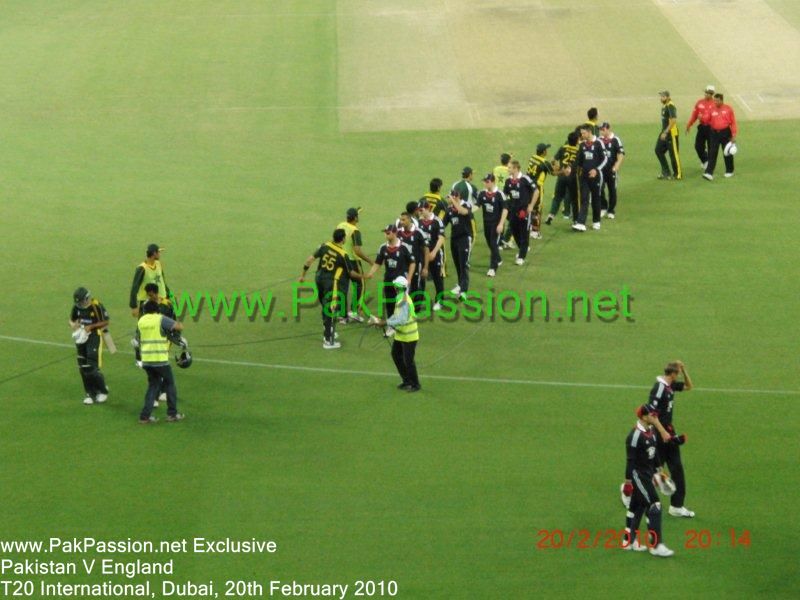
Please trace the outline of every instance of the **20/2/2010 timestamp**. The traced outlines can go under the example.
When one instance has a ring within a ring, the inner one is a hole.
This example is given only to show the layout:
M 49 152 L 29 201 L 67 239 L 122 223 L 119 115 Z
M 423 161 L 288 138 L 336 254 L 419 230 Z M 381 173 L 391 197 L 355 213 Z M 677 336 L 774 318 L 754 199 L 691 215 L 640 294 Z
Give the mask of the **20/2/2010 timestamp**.
M 393 580 L 357 580 L 351 583 L 303 583 L 296 581 L 290 581 L 272 580 L 262 583 L 256 581 L 234 580 L 229 580 L 224 583 L 224 597 L 252 598 L 265 597 L 294 597 L 327 596 L 339 598 L 368 598 L 395 597 L 398 593 L 398 583 Z
M 726 532 L 703 529 L 698 530 L 692 529 L 686 530 L 685 534 L 686 536 L 684 547 L 688 549 L 706 549 L 714 547 L 735 547 L 750 548 L 750 531 L 746 529 L 739 532 L 732 528 Z

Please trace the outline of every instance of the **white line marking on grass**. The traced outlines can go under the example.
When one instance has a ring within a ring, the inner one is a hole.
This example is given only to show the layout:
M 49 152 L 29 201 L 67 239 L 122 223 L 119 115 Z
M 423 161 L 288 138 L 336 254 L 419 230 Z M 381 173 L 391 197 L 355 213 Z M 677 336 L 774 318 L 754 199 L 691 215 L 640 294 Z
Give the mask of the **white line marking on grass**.
M 423 379 L 448 381 L 555 387 L 565 387 L 607 389 L 619 389 L 642 390 L 650 389 L 650 386 L 625 384 L 573 382 L 499 378 L 440 375 L 424 375 Z M 193 361 L 215 364 L 301 372 L 330 373 L 378 377 L 397 377 L 396 373 L 389 372 L 313 367 L 298 365 L 290 365 L 195 357 Z M 697 392 L 741 394 L 780 395 L 800 395 L 800 390 L 771 390 L 715 388 L 698 388 Z M 73 344 L 62 343 L 11 336 L 0 335 L 0 339 L 10 341 L 51 346 L 65 348 L 73 348 Z M 129 352 L 120 352 L 120 354 L 132 354 Z
M 756 95 L 760 102 L 764 103 L 765 101 L 761 94 L 756 94 Z
M 752 108 L 746 102 L 741 94 L 737 94 L 736 96 L 740 102 L 748 111 L 749 112 L 753 112 Z

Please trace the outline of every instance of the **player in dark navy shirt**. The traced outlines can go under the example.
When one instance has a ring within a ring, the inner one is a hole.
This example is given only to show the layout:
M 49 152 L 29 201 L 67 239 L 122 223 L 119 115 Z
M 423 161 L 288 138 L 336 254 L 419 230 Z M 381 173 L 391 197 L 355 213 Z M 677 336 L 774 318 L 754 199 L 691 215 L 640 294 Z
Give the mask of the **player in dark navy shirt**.
M 398 237 L 403 245 L 409 249 L 414 257 L 417 266 L 415 270 L 413 279 L 409 281 L 408 292 L 418 311 L 422 311 L 424 307 L 424 288 L 423 279 L 428 277 L 429 255 L 423 232 L 419 228 L 419 219 L 410 212 L 402 212 L 398 221 Z M 418 203 L 412 203 L 415 213 L 419 212 Z
M 586 221 L 590 203 L 592 210 L 593 230 L 599 230 L 601 226 L 601 193 L 603 177 L 602 173 L 607 161 L 604 144 L 592 133 L 592 127 L 584 123 L 580 128 L 581 140 L 578 146 L 575 163 L 577 173 L 580 202 L 579 211 L 576 221 L 572 228 L 577 231 L 586 231 Z
M 385 308 L 385 314 L 387 318 L 393 315 L 397 293 L 397 288 L 393 285 L 393 281 L 400 276 L 406 277 L 408 281 L 412 280 L 417 267 L 415 258 L 411 251 L 400 240 L 398 236 L 398 227 L 394 224 L 390 224 L 385 227 L 386 242 L 380 246 L 373 265 L 366 277 L 372 277 L 381 265 L 385 267 L 383 281 L 381 285 L 381 306 Z
M 529 234 L 531 219 L 531 212 L 533 208 L 533 196 L 536 188 L 534 183 L 527 174 L 522 174 L 520 164 L 517 160 L 513 160 L 509 168 L 509 176 L 504 185 L 504 195 L 507 200 L 512 234 L 518 246 L 518 252 L 515 262 L 518 266 L 523 265 L 529 248 Z
M 472 203 L 470 199 L 462 199 L 456 192 L 452 192 L 448 198 L 449 205 L 443 221 L 444 226 L 451 225 L 450 238 L 451 250 L 450 255 L 454 263 L 458 280 L 457 285 L 452 289 L 451 293 L 464 299 L 469 288 L 469 261 L 473 238 Z
M 685 435 L 677 435 L 673 422 L 674 392 L 690 391 L 693 387 L 691 379 L 686 371 L 684 363 L 680 361 L 674 361 L 666 365 L 663 376 L 658 377 L 649 394 L 649 400 L 659 412 L 661 422 L 671 437 L 668 441 L 659 440 L 658 451 L 662 462 L 666 464 L 676 487 L 675 493 L 671 496 L 669 514 L 678 517 L 694 517 L 695 513 L 684 506 L 686 490 L 685 477 L 680 452 L 680 447 L 685 441 Z M 677 380 L 682 375 L 682 381 Z
M 428 273 L 435 286 L 434 310 L 441 310 L 440 302 L 444 291 L 444 244 L 445 240 L 444 225 L 441 219 L 433 213 L 434 208 L 427 199 L 422 199 L 420 203 L 421 214 L 419 222 L 419 229 L 424 236 L 429 255 Z M 426 279 L 423 275 L 421 282 L 421 289 L 424 293 Z
M 502 261 L 499 246 L 501 236 L 504 229 L 508 211 L 503 194 L 495 185 L 495 177 L 494 173 L 488 173 L 483 179 L 485 189 L 479 192 L 476 204 L 483 209 L 483 226 L 485 239 L 490 250 L 490 267 L 486 275 L 493 278 Z

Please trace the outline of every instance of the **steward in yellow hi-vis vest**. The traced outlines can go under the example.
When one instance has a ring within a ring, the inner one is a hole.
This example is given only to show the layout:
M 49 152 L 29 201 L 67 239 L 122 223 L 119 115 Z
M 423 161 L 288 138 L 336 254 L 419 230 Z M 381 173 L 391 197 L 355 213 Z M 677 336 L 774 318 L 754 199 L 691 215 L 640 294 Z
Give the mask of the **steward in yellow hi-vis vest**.
M 139 423 L 144 424 L 150 424 L 156 422 L 157 418 L 151 415 L 162 385 L 166 388 L 167 400 L 167 422 L 181 421 L 185 416 L 177 411 L 177 392 L 174 378 L 169 361 L 169 341 L 166 333 L 173 331 L 180 331 L 184 328 L 181 323 L 162 315 L 158 303 L 154 301 L 147 301 L 142 306 L 143 315 L 139 319 L 137 325 L 137 340 L 140 348 L 141 358 L 141 365 L 148 377 L 148 387 L 145 397 L 144 406 L 140 414 Z
M 129 306 L 134 317 L 139 317 L 141 306 L 147 299 L 147 295 L 145 289 L 146 285 L 152 283 L 157 285 L 159 289 L 159 296 L 166 299 L 170 294 L 169 289 L 166 284 L 163 270 L 160 260 L 160 252 L 164 249 L 155 244 L 151 244 L 147 247 L 146 254 L 146 260 L 137 267 L 134 276 L 130 292 Z
M 403 391 L 414 392 L 421 390 L 415 360 L 415 352 L 417 343 L 419 339 L 418 323 L 413 303 L 408 293 L 408 282 L 405 276 L 399 276 L 391 282 L 398 290 L 398 300 L 392 315 L 385 321 L 374 316 L 369 320 L 372 325 L 386 325 L 386 335 L 394 334 L 394 340 L 391 351 L 392 357 L 402 381 L 397 387 Z

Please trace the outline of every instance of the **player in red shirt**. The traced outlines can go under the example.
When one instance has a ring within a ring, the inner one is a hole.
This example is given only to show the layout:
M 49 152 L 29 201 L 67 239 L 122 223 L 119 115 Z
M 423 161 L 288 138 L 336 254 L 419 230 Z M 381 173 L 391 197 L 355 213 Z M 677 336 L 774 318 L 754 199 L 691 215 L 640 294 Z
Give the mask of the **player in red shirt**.
M 724 97 L 722 93 L 714 93 L 714 100 L 715 106 L 710 112 L 710 119 L 709 124 L 710 130 L 709 160 L 703 177 L 708 180 L 713 180 L 713 174 L 720 148 L 724 149 L 728 142 L 735 142 L 737 135 L 737 126 L 734 112 L 731 106 L 723 103 Z M 723 152 L 726 170 L 725 177 L 732 177 L 734 173 L 734 158 L 732 154 L 727 155 Z
M 699 158 L 701 163 L 701 167 L 705 170 L 708 162 L 708 151 L 710 143 L 710 113 L 714 106 L 713 96 L 716 88 L 712 85 L 708 85 L 704 92 L 704 97 L 700 99 L 696 102 L 686 127 L 686 134 L 689 134 L 693 124 L 698 121 L 697 131 L 695 141 L 695 149 Z

